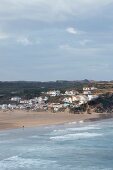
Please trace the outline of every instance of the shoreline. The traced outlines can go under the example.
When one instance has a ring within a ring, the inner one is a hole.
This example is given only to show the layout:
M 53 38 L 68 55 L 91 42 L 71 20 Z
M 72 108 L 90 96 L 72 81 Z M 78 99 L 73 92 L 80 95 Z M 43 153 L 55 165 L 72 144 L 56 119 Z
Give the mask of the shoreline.
M 65 112 L 59 112 L 55 113 L 47 112 L 35 112 L 31 111 L 27 112 L 28 111 L 13 110 L 15 111 L 8 111 L 6 112 L 0 111 L 0 131 L 4 130 L 8 130 L 20 128 L 25 128 L 45 126 L 53 125 L 57 125 L 66 123 L 77 122 L 90 122 L 97 121 L 105 119 L 113 118 L 113 114 L 103 113 L 94 113 L 94 112 L 91 114 L 82 113 L 80 114 L 73 114 Z

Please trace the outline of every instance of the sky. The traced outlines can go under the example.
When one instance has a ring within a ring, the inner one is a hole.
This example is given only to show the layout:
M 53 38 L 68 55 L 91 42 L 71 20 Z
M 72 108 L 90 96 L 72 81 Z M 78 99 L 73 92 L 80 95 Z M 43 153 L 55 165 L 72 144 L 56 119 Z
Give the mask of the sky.
M 84 79 L 95 80 L 113 80 L 113 0 L 44 0 L 0 0 L 0 81 L 15 81 L 19 80 L 38 81 L 71 80 L 80 80 Z

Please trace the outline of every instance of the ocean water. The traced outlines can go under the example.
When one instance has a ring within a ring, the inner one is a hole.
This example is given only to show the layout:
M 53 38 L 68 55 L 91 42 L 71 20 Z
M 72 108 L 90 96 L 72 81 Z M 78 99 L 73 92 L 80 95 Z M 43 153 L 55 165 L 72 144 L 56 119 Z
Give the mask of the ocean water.
M 113 170 L 113 119 L 108 119 L 110 120 L 105 120 L 96 122 L 84 123 L 82 121 L 78 123 L 74 122 L 62 125 L 56 126 L 49 126 L 37 128 L 29 128 L 10 130 L 0 132 L 0 170 Z

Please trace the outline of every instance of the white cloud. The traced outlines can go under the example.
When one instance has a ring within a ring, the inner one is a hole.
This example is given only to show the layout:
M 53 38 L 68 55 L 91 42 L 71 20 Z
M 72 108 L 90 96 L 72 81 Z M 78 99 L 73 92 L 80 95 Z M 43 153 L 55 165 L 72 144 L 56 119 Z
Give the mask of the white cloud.
M 108 55 L 108 49 L 109 49 L 109 53 L 111 50 L 111 54 L 113 52 L 112 48 L 110 49 L 108 48 L 98 47 L 83 46 L 80 47 L 72 46 L 69 44 L 63 44 L 59 46 L 60 51 L 61 50 L 66 54 L 70 54 L 70 56 L 78 56 L 82 58 L 84 57 L 88 57 L 90 58 L 94 57 L 95 59 L 96 61 L 96 58 L 95 57 L 100 58 L 104 56 L 105 58 L 104 54 L 107 52 Z
M 104 71 L 105 69 L 108 73 L 109 72 L 111 71 L 111 67 L 110 63 L 95 63 L 97 64 L 92 64 L 88 65 L 88 69 L 91 71 L 95 71 L 98 72 L 100 70 Z
M 111 4 L 112 2 L 113 4 L 113 0 L 70 0 L 56 0 L 58 1 L 52 0 L 9 0 L 0 0 L 0 19 L 31 19 L 45 21 L 49 21 L 47 22 L 54 21 L 64 20 L 66 19 L 70 16 L 75 16 L 82 15 L 83 18 L 86 15 L 90 17 L 92 15 L 98 15 L 98 12 L 106 6 Z M 90 16 L 89 14 L 90 12 Z
M 69 44 L 62 44 L 64 45 L 60 45 L 59 48 L 61 49 L 68 50 L 66 49 L 71 49 L 72 47 L 71 48 Z
M 92 40 L 86 39 L 83 40 L 79 42 L 80 44 L 80 45 L 84 46 L 92 42 Z
M 71 34 L 77 34 L 78 33 L 77 30 L 74 29 L 76 28 L 70 27 L 66 29 L 67 32 Z
M 8 33 L 0 32 L 0 40 L 6 39 L 9 38 L 9 35 L 7 34 Z
M 26 37 L 21 37 L 17 39 L 17 41 L 20 45 L 21 44 L 25 46 L 32 45 L 32 41 L 31 41 Z

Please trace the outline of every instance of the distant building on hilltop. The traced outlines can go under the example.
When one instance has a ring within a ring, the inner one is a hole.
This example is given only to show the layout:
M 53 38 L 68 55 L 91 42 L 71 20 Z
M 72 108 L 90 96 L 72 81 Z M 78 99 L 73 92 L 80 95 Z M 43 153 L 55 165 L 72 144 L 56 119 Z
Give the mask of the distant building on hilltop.
M 69 96 L 78 95 L 79 93 L 79 92 L 74 90 L 70 90 L 69 92 L 69 90 L 65 92 L 65 95 Z
M 46 93 L 49 95 L 55 97 L 56 96 L 60 96 L 60 91 L 58 90 L 53 90 L 55 91 L 50 91 Z
M 83 87 L 83 91 L 93 91 L 98 89 L 95 87 Z

